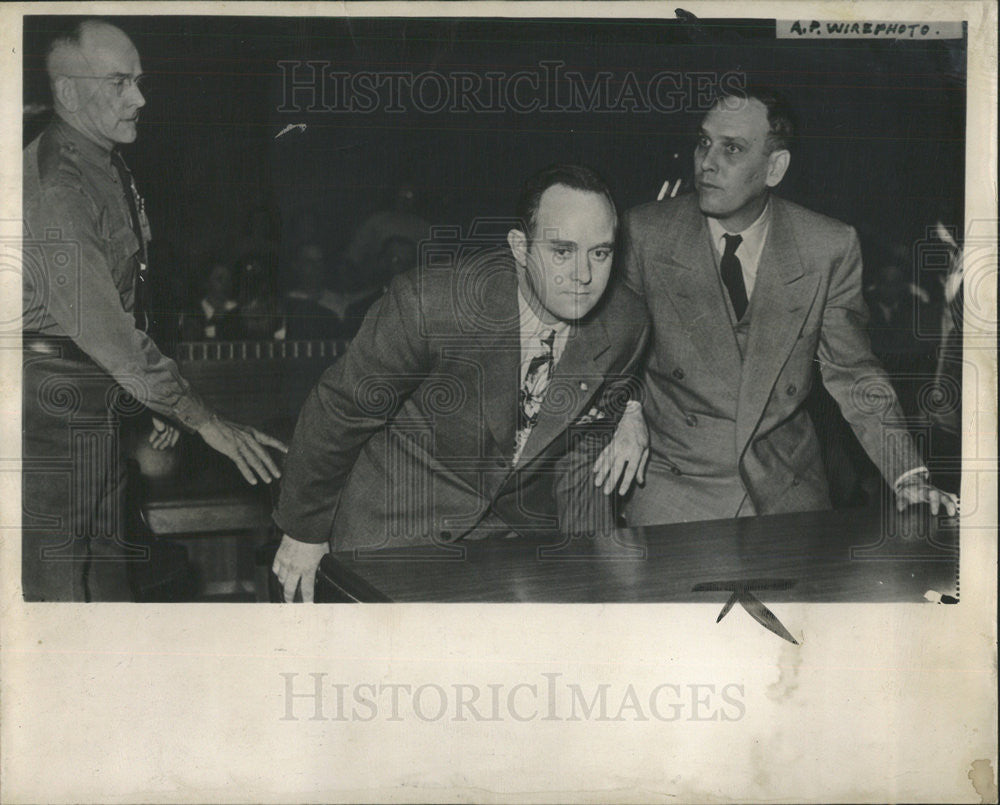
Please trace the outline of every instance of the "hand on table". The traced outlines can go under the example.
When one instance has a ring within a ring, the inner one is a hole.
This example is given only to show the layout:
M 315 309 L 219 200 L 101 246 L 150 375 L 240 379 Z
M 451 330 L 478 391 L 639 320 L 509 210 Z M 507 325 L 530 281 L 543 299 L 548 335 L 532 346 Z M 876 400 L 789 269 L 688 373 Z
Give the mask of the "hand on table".
M 929 504 L 932 514 L 937 515 L 940 509 L 950 516 L 954 516 L 959 510 L 959 501 L 957 495 L 941 490 L 929 483 L 926 476 L 916 475 L 902 481 L 896 491 L 897 510 L 902 511 L 908 506 L 923 503 Z
M 286 454 L 288 449 L 284 443 L 251 427 L 224 420 L 214 416 L 198 429 L 198 433 L 210 447 L 225 455 L 232 460 L 248 483 L 256 485 L 258 477 L 266 483 L 281 476 L 279 469 L 265 448 L 272 447 Z
M 302 598 L 303 602 L 313 602 L 316 570 L 324 554 L 329 552 L 328 542 L 316 543 L 307 543 L 294 539 L 284 534 L 272 565 L 272 570 L 282 585 L 285 603 L 292 603 L 297 588 L 301 582 Z
M 638 483 L 643 483 L 649 456 L 649 436 L 640 405 L 629 403 L 617 427 L 612 440 L 602 452 L 595 463 L 593 469 L 595 486 L 603 486 L 603 495 L 610 495 L 617 483 L 619 495 L 625 495 L 634 480 Z

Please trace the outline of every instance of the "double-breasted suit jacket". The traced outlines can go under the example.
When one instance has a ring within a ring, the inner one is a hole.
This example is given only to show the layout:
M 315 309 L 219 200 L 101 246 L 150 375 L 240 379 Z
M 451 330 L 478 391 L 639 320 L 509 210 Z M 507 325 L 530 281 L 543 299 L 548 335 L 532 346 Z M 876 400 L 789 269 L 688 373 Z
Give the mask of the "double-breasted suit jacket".
M 872 353 L 866 329 L 867 310 L 862 298 L 860 246 L 854 228 L 774 196 L 770 197 L 770 221 L 747 314 L 739 326 L 734 325 L 705 216 L 700 211 L 696 194 L 638 207 L 627 214 L 624 231 L 624 267 L 629 285 L 644 297 L 652 320 L 651 343 L 644 374 L 644 408 L 651 438 L 651 462 L 645 486 L 636 490 L 626 510 L 630 525 L 683 521 L 830 508 L 827 483 L 815 430 L 805 407 L 817 366 L 823 381 L 871 458 L 889 482 L 922 463 L 907 432 L 890 380 Z

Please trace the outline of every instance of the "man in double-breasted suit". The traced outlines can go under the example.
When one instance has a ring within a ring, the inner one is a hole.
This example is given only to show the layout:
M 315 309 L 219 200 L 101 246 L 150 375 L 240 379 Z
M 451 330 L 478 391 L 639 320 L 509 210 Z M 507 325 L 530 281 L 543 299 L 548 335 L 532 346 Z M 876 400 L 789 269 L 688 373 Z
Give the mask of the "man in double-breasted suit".
M 830 508 L 827 481 L 814 428 L 805 407 L 815 368 L 869 455 L 896 492 L 899 506 L 924 500 L 953 514 L 957 501 L 928 484 L 928 474 L 908 434 L 891 382 L 870 350 L 861 282 L 862 263 L 857 234 L 848 226 L 770 194 L 789 168 L 793 120 L 782 99 L 765 90 L 742 97 L 720 97 L 702 123 L 694 156 L 696 193 L 638 207 L 625 216 L 624 265 L 628 283 L 645 299 L 652 319 L 651 346 L 645 367 L 643 412 L 649 428 L 650 454 L 645 486 L 635 490 L 625 512 L 630 526 Z
M 608 289 L 617 219 L 607 186 L 589 169 L 573 165 L 547 168 L 526 183 L 518 211 L 522 225 L 509 230 L 508 248 L 466 255 L 458 268 L 436 259 L 396 279 L 368 316 L 346 354 L 324 374 L 302 410 L 290 450 L 275 520 L 285 533 L 273 566 L 289 602 L 301 581 L 303 600 L 312 600 L 314 570 L 331 542 L 337 551 L 439 543 L 501 535 L 570 534 L 603 530 L 612 525 L 608 499 L 595 487 L 593 465 L 607 443 L 628 399 L 628 380 L 636 370 L 647 331 L 644 306 L 622 282 Z

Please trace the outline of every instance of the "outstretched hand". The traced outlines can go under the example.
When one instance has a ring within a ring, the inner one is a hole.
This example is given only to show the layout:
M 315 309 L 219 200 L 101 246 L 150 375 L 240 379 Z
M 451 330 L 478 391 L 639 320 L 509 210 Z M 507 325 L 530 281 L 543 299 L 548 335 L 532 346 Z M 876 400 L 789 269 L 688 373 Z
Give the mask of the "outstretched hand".
M 265 448 L 272 447 L 284 453 L 288 452 L 287 446 L 279 440 L 253 428 L 225 420 L 214 415 L 198 429 L 198 433 L 209 446 L 230 458 L 248 483 L 256 486 L 258 477 L 266 483 L 281 476 L 281 472 Z

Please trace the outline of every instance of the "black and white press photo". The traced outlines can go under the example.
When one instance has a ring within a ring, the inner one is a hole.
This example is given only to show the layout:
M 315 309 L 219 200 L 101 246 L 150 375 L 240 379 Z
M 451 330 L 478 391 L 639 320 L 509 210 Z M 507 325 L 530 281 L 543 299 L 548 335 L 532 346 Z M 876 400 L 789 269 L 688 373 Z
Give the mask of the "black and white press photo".
M 641 26 L 632 21 L 350 20 L 210 17 L 25 18 L 23 588 L 26 600 L 265 600 L 271 563 L 284 600 L 312 599 L 322 556 L 321 593 L 350 600 L 692 600 L 692 586 L 768 575 L 767 563 L 720 565 L 706 558 L 781 550 L 778 593 L 818 600 L 921 600 L 923 583 L 955 598 L 961 453 L 961 310 L 967 39 L 962 24 L 918 26 L 844 40 L 833 25 L 819 46 L 797 25 L 734 20 L 705 23 L 686 15 Z M 936 572 L 909 587 L 864 584 L 862 554 L 885 555 L 887 540 L 933 544 L 911 558 Z M 627 581 L 606 558 L 640 562 Z
M 190 796 L 228 801 L 475 801 L 821 801 L 997 801 L 983 747 L 995 746 L 995 651 L 996 309 L 996 12 L 982 4 L 864 4 L 663 6 L 639 2 L 598 9 L 589 4 L 142 5 L 26 4 L 6 16 L 17 81 L 5 88 L 3 357 L 10 436 L 4 443 L 4 597 L 19 618 L 13 672 L 58 649 L 58 669 L 162 656 L 167 696 L 153 707 L 172 741 L 231 742 L 237 720 L 276 750 L 234 758 L 224 794 L 216 765 L 178 772 Z M 80 786 L 61 774 L 27 785 L 20 765 L 11 801 L 163 801 L 174 795 L 157 737 L 133 724 L 141 676 L 118 669 L 109 688 L 151 781 L 131 790 L 121 767 Z M 471 768 L 440 755 L 424 773 L 417 757 L 447 729 L 446 745 L 505 748 Z M 347 756 L 377 745 L 376 726 L 410 762 L 344 772 Z M 741 780 L 702 776 L 715 742 L 733 752 Z M 803 752 L 821 751 L 826 731 L 838 768 L 808 773 Z M 621 747 L 573 777 L 588 739 Z M 4 735 L 22 764 L 41 744 Z M 243 688 L 224 725 L 205 719 Z M 683 744 L 676 769 L 652 747 Z M 317 771 L 307 745 L 338 759 Z M 209 664 L 234 688 L 214 693 Z

